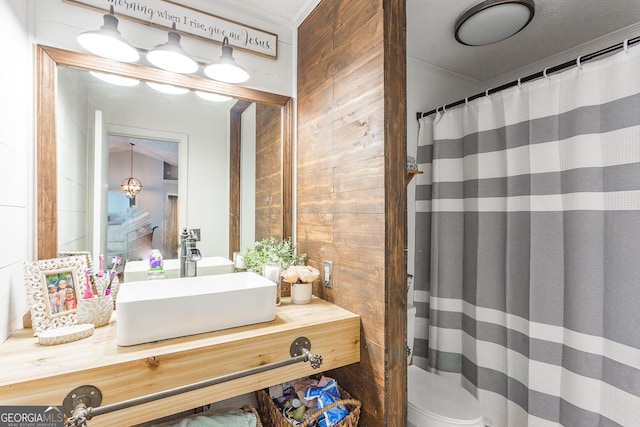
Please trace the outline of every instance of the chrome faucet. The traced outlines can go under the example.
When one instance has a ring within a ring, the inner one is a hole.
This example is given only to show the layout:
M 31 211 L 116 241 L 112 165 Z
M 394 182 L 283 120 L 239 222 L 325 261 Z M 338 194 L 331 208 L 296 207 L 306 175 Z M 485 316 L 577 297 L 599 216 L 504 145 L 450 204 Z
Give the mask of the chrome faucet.
M 180 277 L 193 277 L 197 276 L 197 261 L 201 260 L 202 258 L 200 251 L 196 247 L 197 238 L 195 235 L 194 230 L 188 230 L 184 228 L 180 236 L 181 247 L 180 266 Z

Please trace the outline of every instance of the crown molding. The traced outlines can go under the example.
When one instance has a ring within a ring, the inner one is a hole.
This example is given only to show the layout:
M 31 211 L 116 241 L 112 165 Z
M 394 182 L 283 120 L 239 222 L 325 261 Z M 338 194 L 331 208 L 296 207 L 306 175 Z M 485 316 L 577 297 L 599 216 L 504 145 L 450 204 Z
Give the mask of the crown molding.
M 320 2 L 322 0 L 307 0 L 300 9 L 299 13 L 293 18 L 293 22 L 296 28 L 299 27 L 306 18 Z
M 473 83 L 481 85 L 483 82 L 470 77 L 429 63 L 425 61 L 411 56 L 407 56 L 407 63 L 412 63 L 431 72 L 442 75 L 448 77 L 453 77 Z

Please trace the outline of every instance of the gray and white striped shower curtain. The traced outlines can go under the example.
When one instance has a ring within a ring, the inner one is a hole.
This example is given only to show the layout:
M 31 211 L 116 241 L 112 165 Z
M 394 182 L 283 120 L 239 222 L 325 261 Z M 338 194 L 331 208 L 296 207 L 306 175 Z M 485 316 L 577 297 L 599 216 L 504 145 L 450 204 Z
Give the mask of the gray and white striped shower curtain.
M 488 426 L 640 426 L 640 48 L 633 49 L 485 97 L 463 106 L 421 120 L 418 162 L 425 173 L 416 190 L 416 237 L 415 298 L 418 314 L 414 360 L 424 367 L 455 378 L 480 399 Z

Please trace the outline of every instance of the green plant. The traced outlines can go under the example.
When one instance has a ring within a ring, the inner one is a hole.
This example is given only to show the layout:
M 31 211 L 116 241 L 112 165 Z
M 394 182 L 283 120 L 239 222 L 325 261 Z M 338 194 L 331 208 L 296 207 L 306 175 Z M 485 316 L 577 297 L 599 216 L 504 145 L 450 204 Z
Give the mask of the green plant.
M 244 264 L 246 269 L 254 272 L 261 273 L 262 269 L 265 264 L 278 262 L 283 270 L 290 266 L 299 264 L 304 261 L 306 254 L 297 254 L 296 245 L 293 244 L 290 239 L 279 240 L 271 236 L 260 241 L 256 241 L 252 246 L 246 248 L 243 252 L 243 256 Z

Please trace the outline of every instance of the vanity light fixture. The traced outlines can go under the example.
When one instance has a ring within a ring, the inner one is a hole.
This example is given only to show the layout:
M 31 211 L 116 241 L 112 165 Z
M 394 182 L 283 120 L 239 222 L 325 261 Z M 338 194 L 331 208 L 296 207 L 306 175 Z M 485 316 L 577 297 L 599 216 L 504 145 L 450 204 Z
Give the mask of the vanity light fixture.
M 168 32 L 168 42 L 157 46 L 152 51 L 148 52 L 146 56 L 150 63 L 161 69 L 178 73 L 192 73 L 198 70 L 198 63 L 190 57 L 185 51 L 180 44 L 181 35 L 176 32 L 176 25 L 174 21 L 172 26 L 172 30 Z
M 196 95 L 205 100 L 213 102 L 224 102 L 228 101 L 232 99 L 231 97 L 218 94 L 209 92 L 195 91 Z
M 154 82 L 147 82 L 147 85 L 157 91 L 168 94 L 175 95 L 185 94 L 190 91 L 188 89 L 167 84 L 163 84 Z
M 136 79 L 122 76 L 114 74 L 105 73 L 93 71 L 88 71 L 91 75 L 105 82 L 116 85 L 130 87 L 138 85 L 140 81 Z
M 534 0 L 486 0 L 472 7 L 461 15 L 457 20 L 455 27 L 455 39 L 462 44 L 472 46 L 479 46 L 491 44 L 511 37 L 526 27 L 533 18 L 535 13 L 535 5 Z
M 247 81 L 250 77 L 247 71 L 236 63 L 233 57 L 233 49 L 229 44 L 228 39 L 225 35 L 222 45 L 222 53 L 218 61 L 207 66 L 204 70 L 205 74 L 212 79 L 227 83 L 241 83 Z
M 115 16 L 113 7 L 111 4 L 109 14 L 104 14 L 104 24 L 99 30 L 84 32 L 77 36 L 77 40 L 81 46 L 93 54 L 110 59 L 123 62 L 134 62 L 138 61 L 140 57 L 138 51 L 123 38 L 118 30 L 118 20 Z
M 121 184 L 121 187 L 128 199 L 134 199 L 137 194 L 141 191 L 142 185 L 139 179 L 133 177 L 133 148 L 134 144 L 130 142 L 131 148 L 131 162 L 130 160 L 131 173 L 130 177 L 124 179 Z

